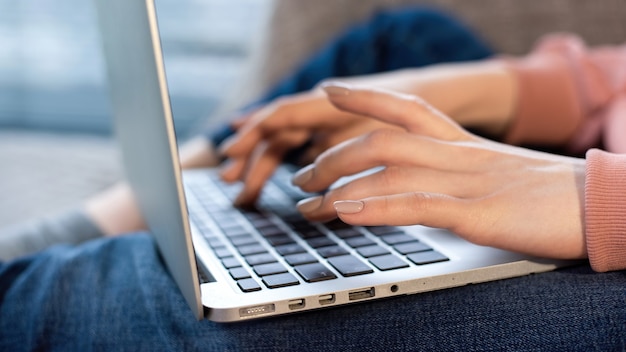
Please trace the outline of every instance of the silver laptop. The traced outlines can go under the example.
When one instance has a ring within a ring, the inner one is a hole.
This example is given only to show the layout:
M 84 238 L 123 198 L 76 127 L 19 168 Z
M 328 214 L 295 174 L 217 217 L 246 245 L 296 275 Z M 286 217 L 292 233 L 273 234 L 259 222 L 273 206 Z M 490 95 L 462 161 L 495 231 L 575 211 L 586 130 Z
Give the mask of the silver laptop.
M 122 150 L 126 173 L 167 267 L 196 316 L 222 322 L 232 322 L 368 301 L 548 271 L 573 262 L 547 260 L 471 244 L 446 231 L 418 226 L 402 227 L 352 227 L 338 221 L 327 223 L 309 223 L 296 212 L 294 203 L 305 195 L 290 185 L 290 169 L 281 167 L 267 185 L 257 207 L 253 209 L 236 209 L 230 205 L 239 185 L 223 185 L 214 170 L 197 170 L 181 173 L 159 37 L 154 0 L 96 0 L 108 69 L 115 127 Z

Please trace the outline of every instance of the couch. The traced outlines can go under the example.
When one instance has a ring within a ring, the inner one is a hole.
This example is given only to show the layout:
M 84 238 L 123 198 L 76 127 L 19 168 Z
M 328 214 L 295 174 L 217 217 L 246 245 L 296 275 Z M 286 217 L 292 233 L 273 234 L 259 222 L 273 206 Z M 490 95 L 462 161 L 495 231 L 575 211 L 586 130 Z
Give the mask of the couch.
M 527 52 L 541 35 L 552 32 L 564 31 L 577 33 L 592 45 L 626 43 L 626 1 L 620 0 L 411 0 L 274 0 L 272 10 L 266 25 L 265 34 L 256 41 L 248 71 L 237 90 L 236 95 L 227 101 L 224 108 L 229 109 L 252 99 L 293 69 L 305 58 L 326 42 L 334 35 L 357 21 L 362 21 L 380 8 L 407 6 L 423 6 L 436 7 L 457 15 L 478 33 L 499 52 L 519 55 Z

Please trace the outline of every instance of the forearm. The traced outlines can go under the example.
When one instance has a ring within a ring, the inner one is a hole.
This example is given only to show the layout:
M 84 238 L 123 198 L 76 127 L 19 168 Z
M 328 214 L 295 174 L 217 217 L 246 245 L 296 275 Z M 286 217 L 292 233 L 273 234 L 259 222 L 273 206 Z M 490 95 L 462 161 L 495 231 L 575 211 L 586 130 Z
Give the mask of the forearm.
M 514 113 L 517 96 L 517 88 L 515 78 L 507 67 L 497 60 L 436 65 L 423 68 L 408 69 L 375 75 L 356 78 L 346 79 L 347 82 L 365 85 L 418 95 L 462 125 L 468 127 L 475 128 L 493 135 L 500 135 L 505 129 Z

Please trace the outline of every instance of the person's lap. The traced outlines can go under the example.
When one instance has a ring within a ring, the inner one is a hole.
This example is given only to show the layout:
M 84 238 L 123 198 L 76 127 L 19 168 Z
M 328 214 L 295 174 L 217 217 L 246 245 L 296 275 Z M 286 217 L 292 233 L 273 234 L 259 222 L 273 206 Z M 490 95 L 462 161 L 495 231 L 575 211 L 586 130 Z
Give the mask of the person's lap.
M 337 350 L 362 348 L 369 350 L 461 350 L 472 349 L 525 350 L 547 349 L 572 350 L 611 350 L 626 345 L 626 272 L 616 272 L 603 274 L 593 273 L 587 265 L 552 272 L 395 298 L 248 322 L 225 324 L 195 319 L 174 282 L 164 268 L 150 236 L 144 234 L 120 238 L 99 240 L 75 248 L 55 247 L 31 259 L 25 258 L 0 267 L 0 345 L 5 349 L 55 349 L 72 350 L 93 348 L 147 350 L 159 349 L 232 351 L 285 349 L 310 350 Z

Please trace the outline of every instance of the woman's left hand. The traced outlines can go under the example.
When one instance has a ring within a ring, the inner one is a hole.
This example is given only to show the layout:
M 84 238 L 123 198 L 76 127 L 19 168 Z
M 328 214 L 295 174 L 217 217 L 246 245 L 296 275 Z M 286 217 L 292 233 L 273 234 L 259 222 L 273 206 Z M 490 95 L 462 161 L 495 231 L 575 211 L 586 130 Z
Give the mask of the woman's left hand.
M 544 153 L 494 142 L 473 135 L 417 97 L 342 85 L 330 85 L 325 88 L 331 102 L 342 111 L 359 114 L 401 127 L 405 130 L 389 129 L 378 130 L 344 142 L 322 153 L 313 163 L 296 174 L 293 182 L 307 192 L 322 192 L 342 177 L 383 166 L 380 170 L 327 191 L 323 196 L 303 200 L 298 205 L 301 212 L 311 220 L 328 220 L 338 216 L 345 222 L 356 225 L 408 225 L 417 224 L 448 229 L 471 242 L 534 255 L 557 258 L 586 258 L 583 224 L 585 160 Z

